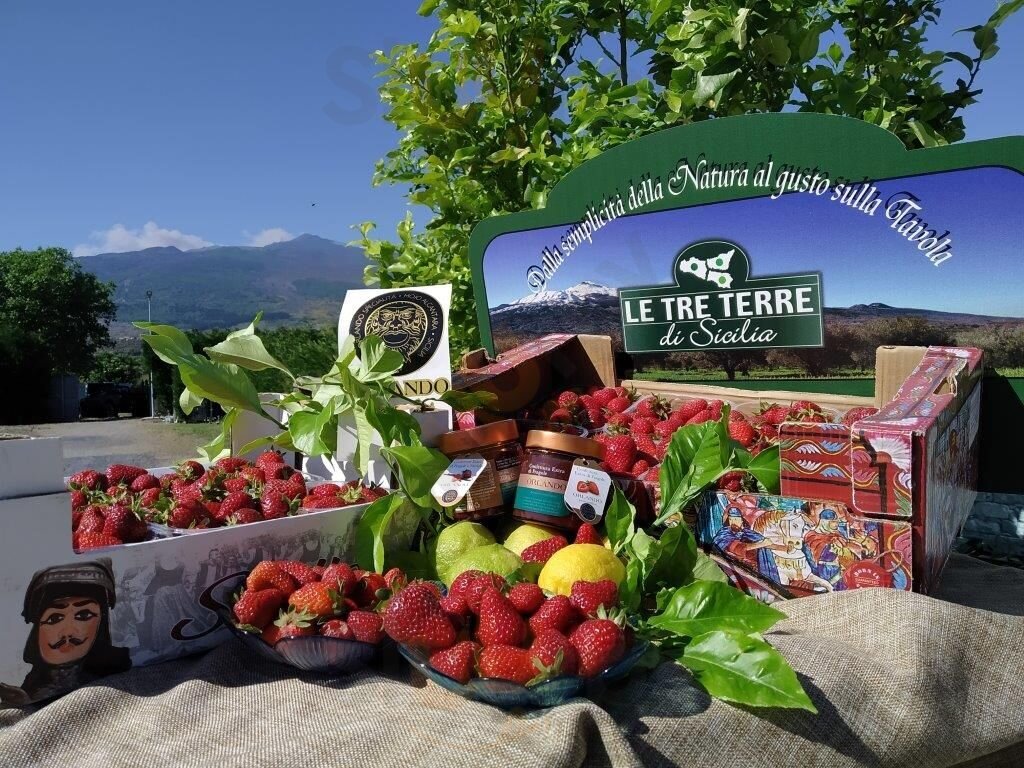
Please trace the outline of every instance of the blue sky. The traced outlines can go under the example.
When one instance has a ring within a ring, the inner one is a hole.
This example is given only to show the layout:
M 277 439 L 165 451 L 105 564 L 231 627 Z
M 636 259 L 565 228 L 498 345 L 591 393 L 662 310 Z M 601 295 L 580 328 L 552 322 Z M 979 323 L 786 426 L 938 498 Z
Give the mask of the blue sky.
M 370 52 L 402 42 L 426 41 L 433 23 L 415 15 L 416 0 L 359 3 L 319 0 L 295 5 L 264 0 L 156 3 L 121 0 L 56 5 L 29 0 L 6 0 L 0 7 L 0 243 L 0 249 L 58 244 L 84 253 L 165 244 L 193 247 L 209 243 L 261 243 L 306 231 L 343 241 L 352 238 L 350 225 L 372 218 L 388 233 L 407 208 L 401 188 L 370 188 L 374 161 L 393 147 L 398 135 L 382 120 Z M 1024 16 L 1017 16 L 1000 30 L 1002 52 L 984 66 L 978 84 L 986 91 L 968 113 L 968 138 L 977 139 L 1019 132 L 1024 110 L 1018 95 L 1024 35 Z M 995 3 L 975 0 L 948 0 L 936 42 L 950 47 L 952 30 L 983 21 Z M 960 34 L 954 43 L 969 51 L 969 37 Z
M 878 301 L 892 306 L 1024 317 L 1024 271 L 1019 266 L 1024 247 L 1024 218 L 1020 213 L 1020 201 L 1024 196 L 1024 175 L 1000 167 L 959 171 L 877 183 L 882 203 L 872 216 L 823 197 L 793 192 L 773 200 L 768 197 L 622 217 L 602 227 L 561 264 L 546 287 L 560 291 L 586 279 L 616 288 L 671 284 L 673 259 L 685 245 L 698 240 L 722 238 L 738 242 L 750 255 L 752 277 L 821 271 L 824 304 L 835 308 Z M 484 274 L 491 308 L 531 294 L 525 275 L 529 265 L 540 264 L 542 248 L 558 243 L 569 227 L 561 226 L 499 236 L 489 244 L 484 257 Z M 918 197 L 928 229 L 949 230 L 953 256 L 937 266 L 896 232 L 885 218 L 885 200 L 904 190 Z

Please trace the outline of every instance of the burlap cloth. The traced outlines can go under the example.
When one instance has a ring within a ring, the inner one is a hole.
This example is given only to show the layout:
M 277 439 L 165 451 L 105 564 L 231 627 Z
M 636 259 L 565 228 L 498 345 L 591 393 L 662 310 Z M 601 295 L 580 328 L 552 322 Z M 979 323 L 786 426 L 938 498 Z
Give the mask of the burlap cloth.
M 0 767 L 51 766 L 82 768 L 117 766 L 240 766 L 469 766 L 685 765 L 704 766 L 1024 766 L 1024 571 L 1000 568 L 958 555 L 950 562 L 938 600 L 890 590 L 863 590 L 791 601 L 784 606 L 789 616 L 769 637 L 799 672 L 821 713 L 753 712 L 709 700 L 677 665 L 667 664 L 606 692 L 599 705 L 584 699 L 550 710 L 516 716 L 461 699 L 413 674 L 396 658 L 379 670 L 341 679 L 300 674 L 261 660 L 233 641 L 203 656 L 135 670 L 84 688 L 33 712 L 0 712 Z

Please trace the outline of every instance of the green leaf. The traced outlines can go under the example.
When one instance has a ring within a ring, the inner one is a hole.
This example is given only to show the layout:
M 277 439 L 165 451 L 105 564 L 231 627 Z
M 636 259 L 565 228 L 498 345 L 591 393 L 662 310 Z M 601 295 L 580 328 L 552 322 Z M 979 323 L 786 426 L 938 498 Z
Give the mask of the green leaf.
M 613 492 L 612 499 L 604 518 L 605 530 L 614 552 L 620 552 L 629 542 L 635 532 L 635 509 L 618 487 L 613 485 Z
M 423 16 L 429 16 L 437 9 L 440 4 L 441 0 L 423 0 L 423 1 L 417 10 L 418 15 Z
M 950 60 L 954 60 L 960 63 L 970 71 L 974 66 L 974 59 L 964 53 L 953 51 L 949 51 L 944 55 Z
M 399 481 L 403 490 L 414 504 L 423 507 L 433 507 L 435 502 L 430 494 L 430 489 L 451 463 L 449 459 L 436 450 L 422 446 L 395 446 L 382 449 L 382 455 L 391 460 L 399 467 Z
M 189 355 L 193 354 L 193 348 L 188 338 L 183 332 L 172 326 L 156 324 L 145 322 L 134 322 L 134 326 L 161 337 L 166 340 L 164 348 L 173 350 L 177 356 Z M 175 364 L 174 360 L 161 357 L 166 363 Z M 154 351 L 159 357 L 160 351 L 154 346 Z M 144 340 L 150 337 L 143 336 Z
M 929 127 L 923 123 L 917 120 L 911 120 L 907 124 L 915 136 L 922 145 L 927 148 L 943 145 L 947 143 L 942 137 L 937 134 Z
M 715 581 L 697 580 L 677 589 L 662 612 L 650 618 L 650 625 L 677 635 L 694 637 L 716 630 L 736 630 L 746 632 L 763 632 L 785 617 L 783 613 L 745 594 L 728 584 Z
M 747 471 L 757 480 L 760 490 L 765 493 L 776 494 L 780 493 L 780 463 L 779 446 L 775 445 L 763 450 L 755 456 L 744 450 L 737 450 L 735 454 L 737 458 L 736 465 Z
M 225 415 L 221 422 L 221 431 L 208 443 L 197 448 L 198 454 L 208 461 L 212 462 L 223 456 L 229 455 L 231 442 L 231 432 L 239 410 L 231 408 L 226 410 Z
M 186 387 L 182 391 L 179 397 L 179 406 L 183 412 L 187 415 L 191 414 L 194 409 L 200 406 L 203 402 L 203 398 L 197 396 Z
M 497 403 L 497 394 L 488 391 L 466 392 L 452 390 L 448 390 L 440 396 L 441 401 L 449 405 L 456 411 L 471 411 L 478 408 L 493 409 Z
M 263 342 L 255 333 L 255 327 L 262 315 L 261 311 L 247 327 L 231 333 L 221 342 L 204 350 L 211 359 L 226 363 L 231 363 L 252 371 L 275 369 L 282 371 L 291 378 L 295 378 L 285 365 L 272 356 L 266 349 Z
M 696 679 L 708 693 L 716 698 L 749 706 L 795 708 L 817 713 L 817 709 L 804 691 L 795 673 L 781 654 L 763 639 L 737 631 L 713 631 L 694 638 L 685 648 L 678 660 L 693 672 Z
M 384 536 L 392 517 L 406 500 L 401 494 L 392 493 L 377 500 L 367 507 L 357 525 L 355 539 L 355 560 L 362 568 L 370 568 L 382 573 L 384 565 Z
M 814 58 L 818 51 L 820 43 L 820 34 L 815 30 L 811 29 L 806 32 L 800 43 L 798 54 L 801 61 L 806 62 Z
M 359 357 L 358 362 L 353 362 L 352 367 L 356 369 L 351 372 L 362 382 L 382 381 L 391 378 L 405 364 L 405 359 L 401 353 L 387 346 L 382 339 L 376 336 L 369 335 L 359 345 Z
M 993 28 L 997 28 L 1011 15 L 1019 11 L 1024 5 L 1024 0 L 1005 0 L 998 5 L 997 9 L 988 20 L 987 25 Z
M 183 361 L 178 364 L 179 373 L 184 384 L 198 396 L 218 403 L 223 407 L 234 407 L 253 412 L 266 417 L 258 393 L 248 375 L 236 366 L 228 364 L 212 362 L 201 356 L 195 355 L 191 361 Z
M 996 43 L 997 35 L 994 27 L 987 25 L 983 25 L 973 33 L 973 41 L 979 52 L 983 54 L 990 47 Z
M 698 551 L 696 562 L 693 569 L 693 579 L 698 580 L 727 583 L 729 583 L 727 577 L 720 567 L 716 564 L 714 560 L 702 551 Z
M 699 553 L 694 536 L 686 524 L 682 522 L 664 529 L 659 539 L 661 554 L 646 580 L 647 592 L 658 586 L 676 587 L 690 582 L 694 577 L 694 569 Z
M 724 425 L 728 418 L 728 411 L 724 408 L 721 422 L 707 422 L 697 425 L 687 425 L 675 431 L 659 473 L 662 501 L 659 523 L 680 513 L 698 498 L 705 488 L 720 477 L 730 463 L 731 443 Z
M 365 403 L 366 416 L 369 422 L 376 432 L 380 435 L 382 446 L 386 447 L 396 444 L 408 445 L 420 443 L 421 426 L 414 416 L 406 411 L 395 408 L 383 401 L 370 400 Z
M 371 450 L 375 431 L 368 416 L 365 403 L 361 401 L 355 404 L 352 409 L 352 416 L 354 421 L 356 441 L 356 446 L 354 462 L 360 475 L 364 475 L 368 472 Z
M 317 412 L 309 410 L 298 411 L 290 415 L 288 421 L 288 434 L 296 450 L 308 456 L 319 456 L 333 452 L 331 437 L 329 433 L 333 432 L 335 446 L 336 440 L 337 422 L 333 421 L 334 415 L 330 409 L 324 408 Z
M 752 43 L 752 47 L 764 58 L 773 65 L 780 67 L 785 65 L 791 57 L 791 52 L 786 38 L 779 34 L 771 33 L 757 39 Z
M 698 74 L 694 94 L 694 99 L 697 104 L 703 104 L 711 99 L 717 100 L 723 88 L 736 77 L 740 70 L 738 69 L 726 73 L 711 75 Z
M 652 25 L 666 12 L 673 6 L 673 0 L 651 0 L 650 5 L 650 15 L 648 19 L 648 25 Z
M 836 66 L 842 61 L 843 55 L 843 51 L 841 47 L 838 43 L 833 42 L 826 50 L 826 55 Z

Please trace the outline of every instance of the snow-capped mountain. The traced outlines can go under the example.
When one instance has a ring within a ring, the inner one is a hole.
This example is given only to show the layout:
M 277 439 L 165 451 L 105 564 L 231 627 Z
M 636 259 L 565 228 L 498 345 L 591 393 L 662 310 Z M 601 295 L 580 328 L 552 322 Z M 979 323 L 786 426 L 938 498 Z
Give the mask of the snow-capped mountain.
M 563 291 L 553 290 L 546 290 L 531 294 L 508 304 L 501 305 L 491 310 L 492 314 L 528 308 L 574 306 L 618 306 L 617 290 L 591 281 L 585 280 Z

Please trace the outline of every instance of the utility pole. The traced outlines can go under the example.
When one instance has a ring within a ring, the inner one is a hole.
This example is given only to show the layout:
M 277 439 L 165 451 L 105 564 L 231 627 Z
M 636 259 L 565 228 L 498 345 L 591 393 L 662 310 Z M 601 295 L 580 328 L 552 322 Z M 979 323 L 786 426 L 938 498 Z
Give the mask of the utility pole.
M 153 380 L 153 368 L 151 364 L 151 368 L 149 376 L 149 391 L 151 418 L 155 417 L 155 406 Z M 153 295 L 151 290 L 146 290 L 147 306 L 147 310 L 148 322 L 152 322 L 151 300 Z

